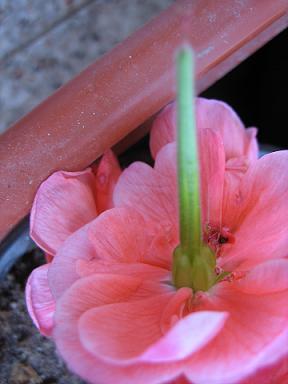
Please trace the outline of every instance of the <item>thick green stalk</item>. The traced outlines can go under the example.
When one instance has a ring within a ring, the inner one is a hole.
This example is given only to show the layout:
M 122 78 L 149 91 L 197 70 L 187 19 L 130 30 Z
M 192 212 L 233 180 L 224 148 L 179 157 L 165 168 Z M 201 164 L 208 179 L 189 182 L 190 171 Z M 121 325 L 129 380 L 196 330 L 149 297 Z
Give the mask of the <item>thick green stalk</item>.
M 199 252 L 201 245 L 201 223 L 200 200 L 200 193 L 199 168 L 197 138 L 194 104 L 194 74 L 192 50 L 187 47 L 183 47 L 179 53 L 177 59 L 178 106 L 178 114 L 177 118 L 178 128 L 178 184 L 179 198 L 180 220 L 180 246 L 182 251 L 186 253 L 191 262 L 194 254 Z
M 209 289 L 216 281 L 215 269 L 216 261 L 215 256 L 209 247 L 203 243 L 202 238 L 201 224 L 200 191 L 200 178 L 198 152 L 198 142 L 195 117 L 194 104 L 194 85 L 193 78 L 194 72 L 192 51 L 187 47 L 183 47 L 177 57 L 177 75 L 178 91 L 177 108 L 178 114 L 177 118 L 178 132 L 177 147 L 178 157 L 178 187 L 180 222 L 180 245 L 174 250 L 173 269 L 173 278 L 174 284 L 177 288 L 184 287 L 191 287 L 195 292 L 200 290 L 205 291 Z

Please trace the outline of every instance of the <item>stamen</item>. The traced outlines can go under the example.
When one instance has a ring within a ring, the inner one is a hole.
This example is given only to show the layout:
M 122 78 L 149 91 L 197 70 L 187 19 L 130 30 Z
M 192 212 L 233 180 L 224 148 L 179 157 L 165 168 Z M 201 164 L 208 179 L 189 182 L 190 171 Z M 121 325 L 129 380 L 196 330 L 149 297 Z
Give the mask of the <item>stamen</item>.
M 239 280 L 241 280 L 244 276 L 245 278 L 246 272 L 242 271 L 235 271 L 230 273 L 225 277 L 220 281 L 222 281 L 233 282 Z

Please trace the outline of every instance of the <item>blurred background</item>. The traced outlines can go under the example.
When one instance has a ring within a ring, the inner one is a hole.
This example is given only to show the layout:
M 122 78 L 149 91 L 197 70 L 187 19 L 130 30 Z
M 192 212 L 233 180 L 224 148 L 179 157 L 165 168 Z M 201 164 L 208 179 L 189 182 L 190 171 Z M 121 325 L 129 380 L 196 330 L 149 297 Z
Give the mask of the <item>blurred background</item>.
M 0 134 L 8 127 L 92 62 L 149 20 L 171 4 L 174 0 L 0 0 Z M 273 40 L 203 94 L 207 97 L 225 100 L 235 108 L 247 126 L 257 126 L 259 130 L 259 138 L 261 142 L 282 148 L 286 148 L 288 144 L 287 139 L 286 90 L 288 86 L 287 70 L 288 66 L 288 31 L 284 31 Z
M 169 6 L 174 0 L 8 0 L 0 0 L 0 134 L 10 125 L 29 111 L 79 72 L 161 11 Z

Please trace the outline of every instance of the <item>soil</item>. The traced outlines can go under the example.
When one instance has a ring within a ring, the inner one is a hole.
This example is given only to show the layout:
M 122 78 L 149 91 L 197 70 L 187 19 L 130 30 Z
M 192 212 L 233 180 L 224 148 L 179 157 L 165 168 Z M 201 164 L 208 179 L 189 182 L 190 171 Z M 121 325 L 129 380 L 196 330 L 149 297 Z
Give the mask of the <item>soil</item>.
M 45 262 L 42 252 L 37 249 L 32 252 L 25 255 L 17 264 L 0 284 L 0 384 L 83 384 L 83 381 L 77 378 L 69 372 L 55 350 L 54 343 L 47 338 L 40 335 L 38 331 L 33 324 L 27 312 L 25 304 L 24 295 L 25 282 L 33 269 Z

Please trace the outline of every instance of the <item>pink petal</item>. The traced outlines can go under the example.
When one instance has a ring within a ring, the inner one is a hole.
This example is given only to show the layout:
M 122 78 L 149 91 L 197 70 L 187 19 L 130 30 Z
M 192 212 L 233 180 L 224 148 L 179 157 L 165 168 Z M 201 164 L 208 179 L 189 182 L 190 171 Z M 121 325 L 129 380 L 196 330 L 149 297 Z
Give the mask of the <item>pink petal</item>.
M 186 315 L 190 313 L 189 304 L 192 300 L 193 296 L 193 293 L 191 288 L 184 287 L 177 290 L 165 308 L 161 316 L 161 330 L 163 334 L 167 333 L 176 323 Z
M 93 170 L 95 174 L 96 178 L 95 188 L 96 198 L 96 202 L 97 210 L 99 214 L 105 210 L 113 207 L 113 202 L 112 200 L 114 188 L 119 177 L 121 173 L 120 165 L 117 159 L 112 150 L 107 150 L 103 155 L 101 159 L 97 168 Z
M 33 205 L 30 218 L 30 234 L 34 241 L 45 251 L 49 254 L 54 256 L 57 251 L 64 241 L 68 237 L 79 228 L 96 217 L 97 213 L 93 194 L 94 184 L 94 177 L 90 169 L 80 172 L 57 172 L 50 176 L 46 181 L 42 183 L 36 195 Z
M 258 265 L 248 272 L 246 276 L 240 280 L 236 282 L 235 286 L 243 292 L 250 294 L 260 295 L 268 293 L 272 293 L 282 291 L 288 289 L 288 259 L 277 259 L 275 260 L 269 260 L 262 264 Z
M 89 227 L 89 237 L 95 248 L 96 257 L 106 262 L 123 262 L 127 263 L 132 262 L 139 262 L 143 261 L 147 249 L 152 238 L 153 232 L 149 228 L 142 216 L 136 211 L 130 208 L 115 208 L 105 212 L 96 219 Z
M 223 328 L 215 338 L 187 362 L 185 373 L 192 382 L 226 383 L 235 383 L 255 372 L 267 362 L 279 359 L 287 350 L 287 337 L 285 342 L 283 337 L 279 338 L 287 328 L 288 312 L 287 308 L 288 290 L 284 291 L 259 295 L 250 295 L 242 292 L 232 283 L 222 282 L 213 288 L 207 299 L 199 304 L 198 310 L 215 310 L 228 312 L 229 316 Z M 277 339 L 278 350 L 272 347 Z
M 222 205 L 224 181 L 225 157 L 223 145 L 220 136 L 210 129 L 203 129 L 200 133 L 200 160 L 201 180 L 202 216 L 202 220 L 204 224 L 212 224 L 221 227 Z
M 129 363 L 136 361 L 142 358 L 145 361 L 153 360 L 153 356 L 151 359 L 141 356 L 148 347 L 152 345 L 160 339 L 162 335 L 160 327 L 160 321 L 162 312 L 171 296 L 170 292 L 169 294 L 157 295 L 151 298 L 134 302 L 124 302 L 107 305 L 91 309 L 81 316 L 79 323 L 80 340 L 87 350 L 98 358 L 113 362 L 114 364 Z
M 80 277 L 87 272 L 87 267 L 94 272 L 117 271 L 117 268 L 126 274 L 132 270 L 127 263 L 151 263 L 151 268 L 150 265 L 144 268 L 140 266 L 134 266 L 134 273 L 139 272 L 144 276 L 146 271 L 159 278 L 164 279 L 168 278 L 170 274 L 168 270 L 162 268 L 163 263 L 162 254 L 154 260 L 150 257 L 157 254 L 157 249 L 160 253 L 164 245 L 152 242 L 152 236 L 154 229 L 149 226 L 143 219 L 140 214 L 128 208 L 115 208 L 104 212 L 93 221 L 85 226 L 81 228 L 68 238 L 55 256 L 49 271 L 49 281 L 54 297 L 59 298 L 67 288 L 68 288 Z M 167 252 L 164 256 L 168 258 L 168 264 L 172 256 L 172 249 L 171 254 Z M 121 267 L 119 263 L 125 263 Z M 152 268 L 153 263 L 156 268 Z
M 238 215 L 239 209 L 240 191 L 240 187 L 242 179 L 247 170 L 249 165 L 248 161 L 246 157 L 242 156 L 243 157 L 238 157 L 229 159 L 226 163 L 224 179 L 223 204 L 222 202 L 222 226 L 229 228 L 234 228 L 237 224 Z
M 95 257 L 95 250 L 88 238 L 88 232 L 89 224 L 87 224 L 81 228 L 68 238 L 55 256 L 50 266 L 48 276 L 49 282 L 53 296 L 57 299 L 80 277 L 76 270 L 76 261 L 81 260 L 79 259 L 89 260 Z
M 168 333 L 146 351 L 140 359 L 144 361 L 165 362 L 180 360 L 186 358 L 200 349 L 212 339 L 222 328 L 226 320 L 227 314 L 223 312 L 209 311 L 200 311 L 202 312 L 192 313 L 178 321 L 174 327 L 172 327 Z
M 26 302 L 29 314 L 33 321 L 35 325 L 40 331 L 43 335 L 50 336 L 53 326 L 53 320 L 55 309 L 55 302 L 54 300 L 48 284 L 47 273 L 49 268 L 49 264 L 45 264 L 35 269 L 34 270 L 29 277 L 26 286 L 25 294 L 26 298 Z
M 201 312 L 189 315 L 181 320 L 163 337 L 159 324 L 162 312 L 167 303 L 168 295 L 163 295 L 136 302 L 122 303 L 107 305 L 89 310 L 80 318 L 79 329 L 81 341 L 88 351 L 98 357 L 119 364 L 135 361 L 158 362 L 168 362 L 180 360 L 190 355 L 209 341 L 222 328 L 225 318 L 225 314 L 214 312 Z
M 137 384 L 157 384 L 159 381 L 166 382 L 179 375 L 182 369 L 178 365 L 166 364 L 152 364 L 142 363 L 132 364 L 125 366 L 115 366 L 97 358 L 84 349 L 79 339 L 78 326 L 78 320 L 85 312 L 100 305 L 110 304 L 114 302 L 125 301 L 129 300 L 129 296 L 135 298 L 132 300 L 138 300 L 144 298 L 141 292 L 141 280 L 127 276 L 123 277 L 115 275 L 95 275 L 78 281 L 68 290 L 64 294 L 61 298 L 57 306 L 54 334 L 53 335 L 59 351 L 71 370 L 90 382 L 97 384 L 102 383 L 133 384 L 137 382 Z M 160 292 L 154 291 L 158 295 Z
M 202 98 L 196 98 L 195 106 L 197 127 L 199 130 L 206 129 L 211 129 L 219 133 L 223 141 L 227 160 L 234 157 L 242 156 L 246 156 L 250 162 L 258 158 L 258 149 L 257 142 L 255 137 L 257 132 L 256 128 L 245 129 L 241 121 L 233 109 L 223 102 L 215 100 L 210 100 Z M 152 155 L 155 158 L 160 149 L 165 145 L 176 140 L 176 103 L 172 103 L 167 106 L 157 117 L 154 122 L 152 127 L 150 139 L 150 147 Z
M 95 248 L 96 257 L 104 263 L 133 263 L 142 262 L 161 267 L 165 267 L 170 266 L 173 250 L 169 244 L 164 232 L 159 231 L 160 227 L 151 221 L 145 221 L 141 214 L 134 209 L 127 207 L 123 208 L 116 208 L 106 211 L 95 220 L 89 227 L 89 236 Z
M 257 128 L 250 128 L 246 129 L 246 136 L 247 138 L 245 142 L 245 148 L 244 152 L 249 162 L 251 162 L 257 160 L 259 156 L 259 150 L 258 143 L 256 138 L 257 134 Z
M 249 268 L 268 259 L 279 258 L 287 256 L 288 242 L 287 229 L 288 231 L 287 209 L 288 173 L 283 172 L 287 165 L 288 159 L 288 151 L 280 151 L 265 156 L 255 162 L 249 169 L 242 179 L 240 190 L 240 201 L 238 210 L 238 214 L 235 218 L 235 210 L 232 210 L 233 220 L 237 225 L 232 229 L 235 236 L 235 244 L 225 244 L 223 248 L 223 258 L 221 262 L 224 268 L 231 271 L 237 267 L 244 270 Z
M 249 158 L 257 158 L 257 145 L 255 137 L 256 133 L 255 129 L 247 132 L 243 124 L 233 109 L 226 103 L 216 100 L 210 100 L 202 98 L 196 98 L 196 119 L 198 128 L 203 129 L 203 128 L 215 130 L 220 133 L 225 148 L 226 160 L 234 157 L 243 156 L 243 155 Z
M 138 162 L 133 164 L 121 174 L 114 192 L 114 200 L 115 206 L 119 206 L 130 207 L 138 211 L 145 219 L 159 224 L 172 243 L 176 245 L 178 241 L 178 224 L 177 213 L 178 207 L 177 198 L 176 175 L 176 151 L 175 144 L 170 144 L 162 148 L 157 157 L 154 169 L 143 163 Z
M 88 276 L 97 273 L 114 273 L 118 275 L 125 275 L 129 276 L 138 277 L 139 279 L 157 281 L 171 281 L 171 273 L 165 269 L 151 265 L 142 263 L 117 263 L 105 262 L 94 259 L 92 260 L 85 260 L 81 259 L 76 262 L 76 270 L 78 275 L 82 277 Z
M 166 106 L 159 114 L 154 121 L 152 127 L 150 134 L 150 150 L 153 158 L 155 159 L 157 154 L 163 146 L 169 143 L 176 141 L 176 112 L 175 103 L 171 103 Z
M 170 271 L 172 270 L 172 263 L 173 253 L 175 248 L 173 243 L 171 244 L 167 235 L 163 231 L 159 231 L 154 235 L 145 255 L 145 262 L 151 265 L 157 266 L 161 268 L 164 268 Z
M 28 312 L 35 326 L 39 329 L 39 324 L 35 315 L 34 312 L 31 295 L 31 279 L 33 271 L 29 276 L 26 282 L 25 291 L 25 299 Z
M 250 384 L 254 383 L 269 384 L 286 384 L 288 377 L 288 348 L 283 348 L 283 346 L 288 345 L 288 327 L 286 331 L 281 334 L 273 344 L 273 347 L 269 346 L 266 351 L 262 354 L 261 359 L 263 367 L 259 369 L 247 378 L 243 380 L 240 384 Z M 282 352 L 281 356 L 278 352 Z

